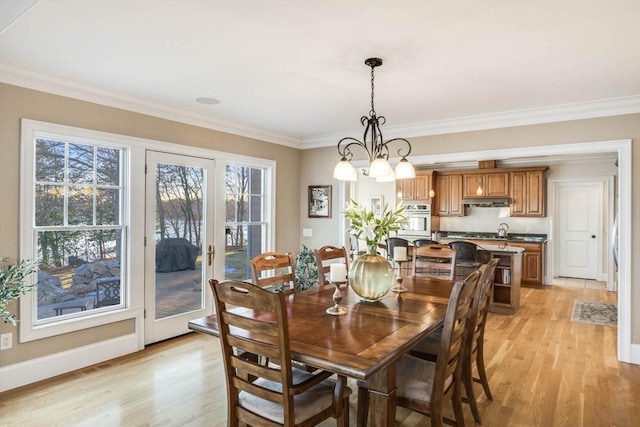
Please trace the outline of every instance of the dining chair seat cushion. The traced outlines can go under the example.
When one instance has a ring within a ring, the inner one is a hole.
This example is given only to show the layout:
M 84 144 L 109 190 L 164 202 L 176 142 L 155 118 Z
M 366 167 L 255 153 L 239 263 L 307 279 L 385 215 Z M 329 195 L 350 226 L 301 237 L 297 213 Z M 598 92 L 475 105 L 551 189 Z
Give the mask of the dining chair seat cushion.
M 304 392 L 298 395 L 294 396 L 295 406 L 295 423 L 298 424 L 327 408 L 331 407 L 333 403 L 333 394 L 335 387 L 335 381 L 332 379 L 327 379 Z M 261 416 L 280 424 L 284 424 L 284 411 L 282 405 L 241 391 L 239 394 L 239 403 L 245 408 Z M 282 384 L 278 382 L 274 382 L 263 378 L 258 378 L 254 384 L 270 390 L 278 391 L 282 392 Z M 313 374 L 293 367 L 292 372 L 293 384 L 298 384 L 313 376 Z M 344 390 L 347 393 L 351 390 Z
M 416 401 L 427 402 L 431 402 L 431 396 L 436 367 L 435 363 L 405 354 L 400 359 L 397 366 L 397 386 L 396 395 L 400 397 Z M 445 391 L 453 381 L 453 375 L 445 380 Z

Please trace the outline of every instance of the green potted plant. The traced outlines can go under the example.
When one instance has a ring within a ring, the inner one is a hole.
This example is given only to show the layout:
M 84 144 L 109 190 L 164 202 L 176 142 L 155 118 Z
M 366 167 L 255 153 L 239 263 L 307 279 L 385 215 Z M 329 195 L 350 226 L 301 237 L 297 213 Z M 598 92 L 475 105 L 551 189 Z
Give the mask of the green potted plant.
M 7 304 L 11 301 L 20 297 L 35 288 L 36 283 L 31 284 L 27 282 L 28 276 L 37 271 L 37 263 L 32 260 L 23 260 L 14 265 L 10 265 L 5 268 L 4 265 L 8 262 L 8 258 L 2 258 L 0 268 L 0 315 L 4 320 L 5 323 L 17 324 L 16 315 L 7 310 Z

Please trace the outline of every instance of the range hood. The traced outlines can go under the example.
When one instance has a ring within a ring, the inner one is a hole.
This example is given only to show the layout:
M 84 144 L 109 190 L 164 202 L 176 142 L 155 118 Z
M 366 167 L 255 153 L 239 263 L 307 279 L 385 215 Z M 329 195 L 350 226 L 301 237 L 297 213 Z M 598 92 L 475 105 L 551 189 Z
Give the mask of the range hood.
M 479 207 L 509 207 L 510 203 L 510 198 L 506 197 L 467 197 L 462 199 L 462 204 L 470 206 Z

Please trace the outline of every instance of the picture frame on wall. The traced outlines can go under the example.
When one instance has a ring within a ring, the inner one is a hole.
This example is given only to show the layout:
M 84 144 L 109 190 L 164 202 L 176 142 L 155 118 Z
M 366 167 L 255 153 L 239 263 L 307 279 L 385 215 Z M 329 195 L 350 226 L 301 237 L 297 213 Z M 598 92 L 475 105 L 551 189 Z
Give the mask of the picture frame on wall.
M 374 214 L 374 215 L 378 217 L 382 214 L 383 204 L 384 203 L 382 194 L 378 195 L 377 195 L 370 197 L 370 207 Z
M 308 186 L 308 218 L 331 218 L 332 185 L 321 185 L 317 186 Z

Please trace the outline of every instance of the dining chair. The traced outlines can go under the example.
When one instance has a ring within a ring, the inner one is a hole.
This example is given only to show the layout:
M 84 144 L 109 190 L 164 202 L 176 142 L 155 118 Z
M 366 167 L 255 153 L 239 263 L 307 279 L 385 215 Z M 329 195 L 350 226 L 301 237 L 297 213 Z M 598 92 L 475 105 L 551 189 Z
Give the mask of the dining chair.
M 479 271 L 481 275 L 469 316 L 467 327 L 467 340 L 465 344 L 465 352 L 462 370 L 462 380 L 464 384 L 466 397 L 462 400 L 469 404 L 476 424 L 481 424 L 481 418 L 473 389 L 473 381 L 481 384 L 488 399 L 493 401 L 484 365 L 484 335 L 487 316 L 490 303 L 494 272 L 499 261 L 496 257 L 480 267 Z M 410 354 L 417 357 L 433 361 L 438 357 L 439 346 L 443 328 L 439 328 L 411 349 Z M 473 377 L 473 367 L 474 361 L 478 372 L 478 377 Z
M 209 283 L 213 291 L 223 357 L 227 389 L 227 414 L 229 426 L 247 425 L 262 426 L 311 426 L 331 417 L 336 418 L 338 426 L 348 426 L 349 414 L 348 398 L 352 391 L 346 386 L 346 377 L 339 375 L 334 380 L 330 371 L 320 371 L 312 373 L 292 367 L 288 327 L 288 318 L 284 293 L 274 293 L 247 282 L 229 281 L 219 282 L 213 279 Z M 282 361 L 279 365 L 272 363 L 264 365 L 243 357 L 242 354 L 253 354 L 263 358 Z M 253 316 L 258 310 L 261 315 Z
M 473 271 L 477 270 L 481 265 L 487 262 L 484 258 L 482 250 L 480 246 L 472 242 L 458 240 L 460 241 L 452 241 L 447 244 L 451 248 L 456 250 L 457 255 L 455 265 L 456 269 L 455 276 L 456 279 L 465 277 Z
M 462 383 L 461 379 L 463 356 L 463 350 L 469 311 L 473 304 L 473 299 L 480 276 L 480 272 L 476 271 L 463 280 L 456 282 L 449 297 L 447 311 L 444 319 L 437 360 L 433 362 L 406 353 L 399 359 L 396 371 L 396 405 L 430 416 L 432 427 L 441 427 L 444 420 L 448 424 L 464 426 L 461 397 Z M 358 381 L 358 412 L 359 424 L 367 424 L 368 402 L 368 392 L 365 381 Z M 451 400 L 456 420 L 444 419 L 443 407 L 446 400 Z
M 429 239 L 417 239 L 413 241 L 413 245 L 414 247 L 418 247 L 435 244 L 440 244 L 437 241 Z
M 290 293 L 295 291 L 294 265 L 291 253 L 269 252 L 265 252 L 251 259 L 252 275 L 253 283 L 262 288 L 267 288 L 275 292 L 282 291 Z
M 437 244 L 423 246 L 414 248 L 414 260 L 412 264 L 412 272 L 413 276 L 424 276 L 454 280 L 455 274 L 456 250 L 445 245 Z
M 331 263 L 338 262 L 345 264 L 346 270 L 348 273 L 349 266 L 349 262 L 346 250 L 344 247 L 340 247 L 328 245 L 314 250 L 314 254 L 316 261 L 318 272 L 318 278 L 319 286 L 323 286 L 329 284 L 328 279 L 328 275 L 330 272 L 330 267 Z
M 396 237 L 390 237 L 386 239 L 386 255 L 388 260 L 395 266 L 394 257 L 394 247 L 402 247 L 406 248 L 407 252 L 407 258 L 410 262 L 413 259 L 411 255 L 411 251 L 409 249 L 410 243 L 407 239 Z M 404 266 L 406 267 L 402 270 L 411 268 L 406 266 Z

